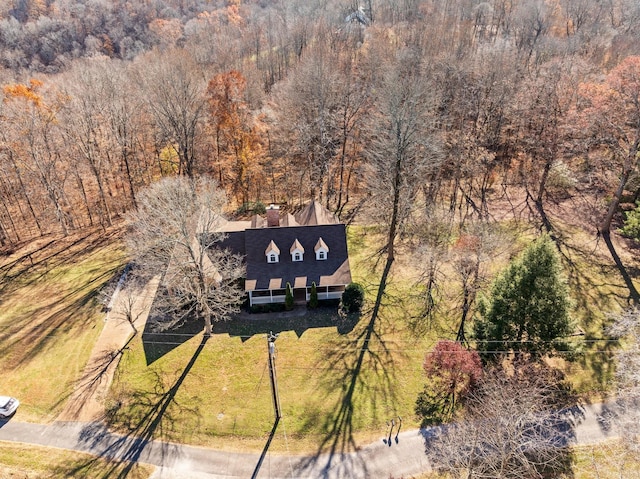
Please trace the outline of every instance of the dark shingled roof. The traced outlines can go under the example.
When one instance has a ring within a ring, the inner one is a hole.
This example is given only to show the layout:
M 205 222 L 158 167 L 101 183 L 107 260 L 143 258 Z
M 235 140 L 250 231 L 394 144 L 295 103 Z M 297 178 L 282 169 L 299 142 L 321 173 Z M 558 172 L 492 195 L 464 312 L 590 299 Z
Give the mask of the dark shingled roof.
M 214 246 L 223 249 L 227 249 L 234 253 L 244 256 L 246 255 L 245 244 L 245 230 L 241 231 L 235 231 L 224 233 L 224 239 L 221 241 L 215 243 Z
M 293 217 L 290 213 L 281 219 L 279 227 L 267 227 L 263 218 L 255 216 L 249 224 L 253 227 L 237 231 L 231 226 L 236 223 L 243 226 L 241 222 L 229 222 L 224 230 L 225 238 L 215 246 L 244 256 L 246 265 L 246 280 L 245 287 L 247 291 L 285 288 L 287 282 L 296 287 L 311 286 L 313 281 L 318 286 L 332 286 L 345 285 L 351 283 L 351 276 L 348 257 L 345 225 L 339 223 L 336 217 L 322 206 L 319 202 L 313 201 Z M 268 263 L 265 251 L 272 240 L 280 250 L 279 263 Z M 289 251 L 297 239 L 304 250 L 303 261 L 293 262 Z M 325 260 L 316 260 L 315 248 L 321 238 L 328 250 Z M 297 225 L 295 220 L 306 225 Z
M 318 286 L 345 285 L 351 282 L 346 239 L 346 230 L 343 224 L 252 229 L 245 230 L 245 258 L 247 267 L 246 290 L 260 290 L 280 287 L 285 288 L 287 282 L 298 285 L 303 282 L 308 287 L 313 281 Z M 264 251 L 272 240 L 281 251 L 278 263 L 268 263 Z M 293 262 L 289 251 L 296 238 L 305 250 L 303 261 Z M 313 249 L 321 236 L 329 250 L 326 260 L 317 260 Z M 280 285 L 274 286 L 279 281 Z

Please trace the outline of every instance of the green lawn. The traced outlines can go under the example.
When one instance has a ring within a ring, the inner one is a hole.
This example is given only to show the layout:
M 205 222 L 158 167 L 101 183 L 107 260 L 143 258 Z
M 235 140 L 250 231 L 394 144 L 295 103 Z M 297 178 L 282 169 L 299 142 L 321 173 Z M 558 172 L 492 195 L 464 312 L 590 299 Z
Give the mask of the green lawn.
M 573 362 L 555 361 L 556 365 L 566 371 L 575 389 L 589 400 L 598 401 L 605 400 L 609 394 L 615 370 L 613 359 L 618 343 L 607 336 L 606 329 L 613 317 L 627 302 L 629 293 L 624 284 L 603 241 L 599 241 L 592 233 L 562 225 L 565 229 L 558 234 L 563 238 L 560 249 L 565 273 L 568 279 L 574 304 L 573 316 L 579 327 L 579 334 L 572 339 L 578 346 L 578 353 Z M 638 270 L 638 257 L 631 251 L 624 249 L 622 242 L 616 247 L 630 272 Z M 640 286 L 636 277 L 636 287 Z
M 583 446 L 574 448 L 574 465 L 572 479 L 616 479 L 620 478 L 635 479 L 640 478 L 640 457 L 636 454 L 628 450 L 618 441 L 613 440 L 594 446 Z
M 288 441 L 274 441 L 273 449 L 308 450 L 316 448 L 351 448 L 356 442 L 373 440 L 384 435 L 387 420 L 402 415 L 406 428 L 418 426 L 412 411 L 415 397 L 422 386 L 420 366 L 424 352 L 430 345 L 430 339 L 409 337 L 400 316 L 406 311 L 389 307 L 376 324 L 370 329 L 366 313 L 359 320 L 339 321 L 335 307 L 306 312 L 304 317 L 266 324 L 259 317 L 241 327 L 231 324 L 216 328 L 225 331 L 215 334 L 201 347 L 202 336 L 199 332 L 186 341 L 178 336 L 167 336 L 169 342 L 175 341 L 174 348 L 156 359 L 157 354 L 149 355 L 150 345 L 139 336 L 135 339 L 121 361 L 118 378 L 112 390 L 111 404 L 123 404 L 114 416 L 114 424 L 139 434 L 218 447 L 261 447 L 273 424 L 274 414 L 267 364 L 267 347 L 266 334 L 272 326 L 275 331 L 282 330 L 276 342 L 278 389 L 283 418 L 279 431 L 287 434 Z M 356 282 L 371 276 L 366 269 L 368 238 L 350 233 L 352 269 Z
M 271 326 L 282 331 L 277 340 L 277 378 L 283 420 L 271 448 L 275 450 L 349 450 L 360 444 L 383 437 L 387 420 L 401 415 L 404 428 L 418 427 L 419 421 L 414 415 L 414 402 L 423 385 L 422 366 L 424 355 L 439 338 L 453 339 L 460 312 L 456 308 L 459 286 L 453 279 L 447 282 L 440 316 L 425 335 L 415 335 L 407 320 L 418 310 L 415 295 L 411 296 L 415 267 L 406 257 L 397 261 L 394 278 L 389 287 L 390 296 L 377 323 L 371 326 L 366 311 L 352 330 L 337 323 L 332 310 L 308 312 L 304 318 L 266 325 L 258 318 L 253 326 L 223 325 L 204 345 L 197 329 L 191 335 L 167 337 L 172 344 L 166 354 L 149 354 L 150 347 L 138 336 L 122 359 L 118 379 L 112 390 L 111 404 L 121 404 L 122 408 L 113 410 L 113 425 L 144 436 L 224 448 L 260 448 L 271 431 L 274 415 L 267 365 L 266 334 Z M 611 271 L 593 269 L 594 260 L 605 262 L 606 258 L 584 255 L 578 260 L 573 258 L 571 274 L 584 282 L 575 286 L 577 319 L 582 323 L 588 318 L 589 338 L 597 341 L 585 343 L 576 363 L 554 360 L 570 373 L 570 379 L 584 392 L 606 390 L 610 372 L 608 351 L 601 352 L 602 326 L 606 319 L 605 310 L 589 311 L 594 297 L 599 306 L 615 307 L 615 298 L 609 298 L 610 290 L 619 290 L 618 279 Z M 364 284 L 371 302 L 375 294 L 376 277 L 374 252 L 380 238 L 370 228 L 352 227 L 349 232 L 351 265 L 355 280 Z M 583 342 L 585 336 L 578 336 L 575 341 Z
M 103 317 L 97 299 L 97 293 L 122 267 L 125 257 L 121 246 L 107 234 L 100 232 L 84 238 L 66 238 L 33 253 L 30 259 L 23 254 L 2 258 L 0 264 L 0 379 L 1 394 L 17 396 L 22 402 L 15 418 L 27 421 L 50 421 L 60 412 L 86 362 L 103 325 Z
M 278 386 L 283 417 L 270 448 L 281 451 L 346 450 L 385 435 L 386 421 L 401 415 L 404 429 L 419 426 L 413 412 L 416 396 L 423 386 L 422 360 L 439 338 L 453 338 L 459 318 L 459 284 L 446 264 L 443 271 L 440 313 L 422 335 L 416 334 L 409 319 L 419 310 L 420 291 L 412 286 L 418 269 L 406 251 L 400 250 L 381 317 L 371 326 L 366 310 L 358 322 L 339 322 L 333 309 L 323 309 L 276 324 L 259 319 L 252 322 L 217 325 L 214 336 L 203 344 L 199 327 L 166 336 L 164 346 L 137 335 L 124 355 L 107 403 L 113 426 L 142 436 L 224 448 L 262 449 L 271 430 L 274 417 L 268 372 L 266 333 L 271 330 L 281 331 L 276 343 Z M 4 258 L 0 268 L 0 346 L 4 353 L 0 360 L 0 379 L 4 393 L 19 397 L 22 403 L 17 420 L 50 421 L 60 412 L 104 323 L 95 293 L 121 269 L 126 260 L 119 238 L 96 234 L 78 242 L 60 241 L 28 259 Z M 575 338 L 584 345 L 574 364 L 560 362 L 582 393 L 607 391 L 612 344 L 601 341 L 607 311 L 617 309 L 623 292 L 620 279 L 610 266 L 606 250 L 591 251 L 575 231 L 565 249 L 567 268 L 576 301 L 576 315 L 586 335 Z M 381 240 L 374 229 L 360 226 L 349 228 L 349 247 L 354 280 L 365 285 L 370 303 L 375 295 L 378 276 L 374 253 Z M 493 275 L 521 243 L 514 241 L 497 262 L 487 265 Z
M 113 462 L 97 458 L 88 454 L 73 451 L 0 441 L 0 477 L 7 478 L 50 479 L 77 477 L 105 478 L 116 477 L 127 470 L 126 478 L 143 479 L 150 477 L 156 467 L 150 465 Z
M 401 415 L 405 420 L 405 428 L 419 425 L 413 418 L 413 402 L 423 383 L 419 369 L 426 344 L 410 341 L 386 325 L 375 327 L 375 333 L 383 337 L 383 342 L 374 336 L 365 344 L 366 322 L 364 317 L 349 334 L 339 334 L 336 326 L 307 329 L 300 337 L 295 331 L 281 331 L 277 340 L 277 380 L 284 427 L 292 442 L 288 447 L 305 449 L 326 442 L 326 446 L 334 446 L 333 441 L 339 435 L 339 447 L 347 446 L 358 438 L 368 440 L 384 435 L 387 420 Z M 147 366 L 142 342 L 139 337 L 123 357 L 119 378 L 112 392 L 124 406 L 115 416 L 115 420 L 137 434 L 215 446 L 234 445 L 244 438 L 257 439 L 259 445 L 272 428 L 274 413 L 267 364 L 267 342 L 264 333 L 246 339 L 217 333 L 200 349 L 202 337 L 201 333 Z

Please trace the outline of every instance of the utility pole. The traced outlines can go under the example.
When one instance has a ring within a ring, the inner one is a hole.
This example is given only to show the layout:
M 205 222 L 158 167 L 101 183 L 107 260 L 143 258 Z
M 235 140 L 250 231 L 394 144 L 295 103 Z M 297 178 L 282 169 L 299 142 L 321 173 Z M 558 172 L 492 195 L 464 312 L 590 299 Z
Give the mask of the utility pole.
M 278 335 L 271 332 L 267 335 L 268 346 L 269 360 L 269 369 L 271 381 L 272 394 L 276 419 L 276 424 L 282 416 L 280 406 L 278 393 L 276 372 L 275 365 L 275 341 Z

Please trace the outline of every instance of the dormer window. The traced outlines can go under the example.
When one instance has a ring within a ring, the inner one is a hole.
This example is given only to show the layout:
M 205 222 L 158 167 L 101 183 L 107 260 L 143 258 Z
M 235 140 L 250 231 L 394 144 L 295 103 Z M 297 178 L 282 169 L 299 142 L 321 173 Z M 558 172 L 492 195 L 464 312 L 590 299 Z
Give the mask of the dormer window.
M 265 251 L 266 258 L 268 263 L 278 263 L 279 261 L 280 250 L 274 242 L 273 239 L 269 244 Z
M 326 260 L 328 257 L 328 251 L 329 251 L 328 247 L 324 241 L 320 237 L 319 239 L 314 248 L 314 249 L 316 256 L 316 260 L 321 261 Z
M 293 262 L 299 262 L 303 261 L 304 249 L 298 240 L 297 238 L 292 245 L 290 249 L 291 256 Z

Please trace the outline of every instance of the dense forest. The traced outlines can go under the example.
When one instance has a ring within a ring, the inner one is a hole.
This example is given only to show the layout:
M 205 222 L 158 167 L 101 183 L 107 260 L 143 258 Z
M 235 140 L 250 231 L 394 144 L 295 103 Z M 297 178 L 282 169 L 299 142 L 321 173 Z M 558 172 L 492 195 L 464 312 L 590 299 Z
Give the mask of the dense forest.
M 427 216 L 433 204 L 444 205 L 454 214 L 486 218 L 489 198 L 507 198 L 516 189 L 543 226 L 552 231 L 544 209 L 547 201 L 569 194 L 589 194 L 588 209 L 581 213 L 606 240 L 622 205 L 632 208 L 640 190 L 637 174 L 640 122 L 640 5 L 636 0 L 374 0 L 363 1 L 117 0 L 10 0 L 0 4 L 0 162 L 0 245 L 7 247 L 48 234 L 110 224 L 135 205 L 139 190 L 164 175 L 212 175 L 226 191 L 234 209 L 251 209 L 257 202 L 297 205 L 315 196 L 345 220 L 366 209 L 371 216 L 387 201 L 399 209 L 393 235 L 417 204 Z

